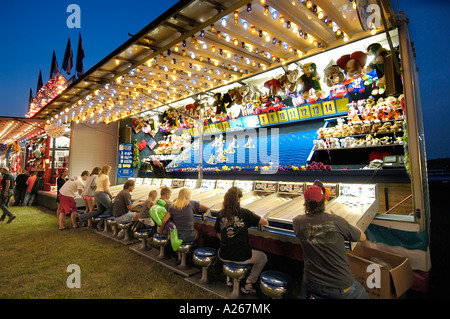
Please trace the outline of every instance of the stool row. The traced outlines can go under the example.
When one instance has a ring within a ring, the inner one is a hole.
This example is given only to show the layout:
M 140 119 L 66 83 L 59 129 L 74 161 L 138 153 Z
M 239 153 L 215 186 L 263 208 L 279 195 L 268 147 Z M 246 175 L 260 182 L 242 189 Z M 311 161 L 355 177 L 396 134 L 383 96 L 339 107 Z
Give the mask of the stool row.
M 146 228 L 135 231 L 131 234 L 130 229 L 133 223 L 127 223 L 123 224 L 119 223 L 110 215 L 100 215 L 94 220 L 98 222 L 103 219 L 104 223 L 104 232 L 110 232 L 109 228 L 113 231 L 112 236 L 118 236 L 119 230 L 123 230 L 125 234 L 123 239 L 128 242 L 132 236 L 141 242 L 139 249 L 145 251 L 149 248 L 147 241 L 150 239 L 152 247 L 159 248 L 159 255 L 155 258 L 162 259 L 166 258 L 165 253 L 165 247 L 169 244 L 170 240 L 167 234 L 156 233 L 150 237 L 153 230 L 152 228 Z M 292 283 L 292 278 L 287 274 L 277 271 L 265 271 L 260 276 L 259 285 L 263 294 L 268 297 L 277 299 L 286 297 L 290 290 Z M 206 285 L 210 284 L 210 280 L 208 276 L 208 269 L 213 265 L 217 258 L 217 250 L 213 248 L 204 247 L 195 249 L 193 252 L 192 260 L 195 265 L 201 268 L 201 277 L 199 281 L 202 285 Z M 246 278 L 251 268 L 251 264 L 244 264 L 232 262 L 223 262 L 223 272 L 225 276 L 232 279 L 233 287 L 229 298 L 240 298 L 240 283 L 242 279 Z M 184 270 L 187 266 L 187 254 L 195 244 L 195 242 L 183 242 L 179 247 L 177 251 L 181 254 L 181 262 L 179 268 Z

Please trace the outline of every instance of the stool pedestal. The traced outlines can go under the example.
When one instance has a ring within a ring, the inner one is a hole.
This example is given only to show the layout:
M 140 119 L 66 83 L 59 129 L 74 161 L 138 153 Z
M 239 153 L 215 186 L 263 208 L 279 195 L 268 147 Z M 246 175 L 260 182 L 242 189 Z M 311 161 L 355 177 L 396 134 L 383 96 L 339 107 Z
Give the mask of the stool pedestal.
M 130 234 L 129 229 L 130 229 L 132 225 L 131 221 L 130 223 L 123 223 L 117 224 L 117 227 L 122 230 L 124 231 L 124 241 L 129 241 L 130 239 Z
M 181 262 L 179 266 L 178 264 L 178 268 L 183 269 L 187 269 L 187 263 L 186 256 L 188 252 L 189 252 L 191 248 L 195 243 L 193 242 L 189 242 L 185 243 L 183 242 L 177 250 L 177 252 L 181 254 Z
M 241 296 L 240 291 L 240 281 L 245 277 L 246 277 L 252 265 L 248 264 L 238 264 L 231 262 L 224 262 L 223 267 L 223 271 L 226 276 L 232 278 L 233 280 L 233 289 L 231 293 L 230 297 L 234 299 L 238 298 Z
M 106 224 L 112 229 L 113 233 L 112 235 L 115 236 L 117 236 L 118 232 L 117 221 L 115 221 L 114 217 L 110 217 L 106 220 Z

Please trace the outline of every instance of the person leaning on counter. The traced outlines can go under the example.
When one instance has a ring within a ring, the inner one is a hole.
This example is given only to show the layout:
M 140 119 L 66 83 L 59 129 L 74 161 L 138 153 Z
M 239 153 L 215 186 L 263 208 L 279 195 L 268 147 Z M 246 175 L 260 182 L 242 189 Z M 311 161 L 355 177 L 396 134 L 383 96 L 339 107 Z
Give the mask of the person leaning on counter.
M 367 240 L 365 234 L 358 228 L 349 224 L 345 219 L 339 216 L 325 212 L 325 202 L 328 198 L 328 194 L 320 181 L 316 181 L 313 185 L 309 186 L 304 193 L 304 204 L 305 214 L 296 216 L 293 220 L 294 231 L 300 241 L 304 259 L 304 266 L 301 290 L 301 298 L 305 299 L 313 295 L 319 298 L 330 299 L 368 299 L 369 297 L 363 286 L 355 279 L 350 269 L 346 252 L 345 241 L 349 240 L 355 242 Z

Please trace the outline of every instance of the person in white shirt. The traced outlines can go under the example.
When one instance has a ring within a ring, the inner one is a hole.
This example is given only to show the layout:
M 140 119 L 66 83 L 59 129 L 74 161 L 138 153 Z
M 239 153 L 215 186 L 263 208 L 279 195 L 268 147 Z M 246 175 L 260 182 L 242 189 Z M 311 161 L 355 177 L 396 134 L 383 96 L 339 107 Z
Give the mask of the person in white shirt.
M 76 203 L 74 198 L 78 192 L 79 195 L 81 195 L 84 188 L 85 182 L 89 176 L 89 171 L 83 171 L 80 177 L 76 177 L 72 178 L 65 182 L 63 186 L 61 187 L 59 195 L 60 203 L 59 228 L 61 230 L 67 229 L 65 226 L 65 216 L 70 215 L 72 220 L 73 228 L 77 228 L 76 215 L 77 217 L 77 208 Z

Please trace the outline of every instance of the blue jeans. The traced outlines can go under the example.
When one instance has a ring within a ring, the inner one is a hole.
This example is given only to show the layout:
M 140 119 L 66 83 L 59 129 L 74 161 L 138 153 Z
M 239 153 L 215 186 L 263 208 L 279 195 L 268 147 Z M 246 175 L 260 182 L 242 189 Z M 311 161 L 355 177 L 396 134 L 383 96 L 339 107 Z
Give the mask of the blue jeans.
M 33 194 L 30 192 L 26 192 L 25 195 L 24 200 L 22 206 L 32 206 L 33 203 L 35 198 L 35 194 Z
M 369 299 L 369 295 L 362 285 L 354 278 L 353 283 L 350 287 L 343 289 L 325 286 L 313 283 L 309 281 L 303 277 L 301 289 L 301 299 L 307 299 L 312 294 L 318 298 L 329 299 Z
M 12 190 L 9 190 L 5 197 L 3 191 L 0 195 L 1 196 L 0 201 L 0 207 L 3 212 L 1 218 L 5 218 L 6 214 L 7 215 L 10 217 L 14 216 L 13 215 L 9 209 L 9 205 L 10 199 L 13 193 L 12 194 Z
M 112 202 L 108 194 L 104 192 L 97 192 L 99 193 L 95 193 L 94 197 L 96 201 L 97 209 L 91 212 L 83 214 L 80 214 L 79 217 L 80 222 L 84 222 L 88 220 L 93 217 L 96 217 L 102 214 L 107 214 L 112 215 Z M 101 220 L 98 224 L 99 227 L 103 227 L 103 220 Z
M 103 192 L 96 192 L 94 196 L 97 206 L 97 211 L 101 214 L 107 214 L 112 215 L 112 203 L 111 199 L 107 193 Z

